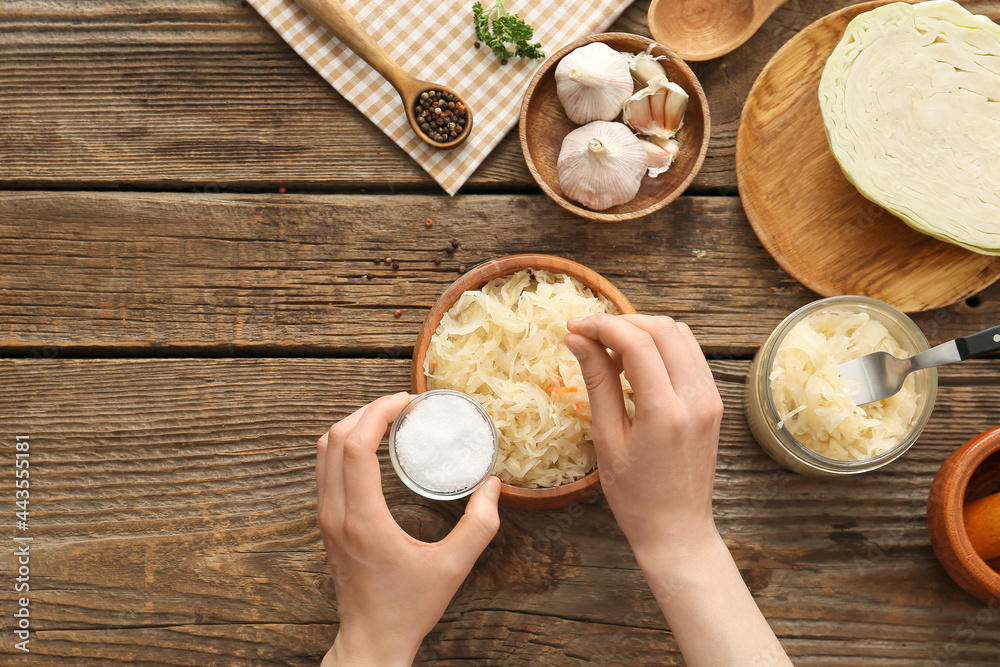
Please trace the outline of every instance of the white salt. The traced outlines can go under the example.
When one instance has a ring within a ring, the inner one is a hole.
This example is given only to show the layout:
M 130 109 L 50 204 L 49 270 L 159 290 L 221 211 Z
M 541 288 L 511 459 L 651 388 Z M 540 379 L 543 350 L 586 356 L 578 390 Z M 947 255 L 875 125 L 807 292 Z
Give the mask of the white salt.
M 405 417 L 397 429 L 394 440 L 397 460 L 408 476 L 421 487 L 437 493 L 457 493 L 471 488 L 486 476 L 493 463 L 495 444 L 493 431 L 479 410 L 466 399 L 451 394 L 435 394 L 420 400 Z

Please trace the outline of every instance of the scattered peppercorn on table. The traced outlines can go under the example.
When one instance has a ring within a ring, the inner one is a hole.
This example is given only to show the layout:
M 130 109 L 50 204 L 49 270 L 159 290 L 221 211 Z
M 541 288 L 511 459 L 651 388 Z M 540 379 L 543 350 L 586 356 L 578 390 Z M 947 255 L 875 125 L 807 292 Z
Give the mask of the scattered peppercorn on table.
M 944 572 L 931 551 L 924 515 L 930 483 L 943 460 L 965 440 L 1000 423 L 1000 358 L 942 367 L 937 406 L 922 437 L 906 455 L 883 470 L 843 481 L 808 479 L 782 470 L 755 444 L 743 416 L 744 378 L 754 352 L 786 314 L 817 297 L 780 269 L 755 238 L 737 196 L 733 156 L 740 108 L 763 65 L 796 31 L 847 2 L 802 0 L 786 4 L 744 46 L 724 58 L 693 65 L 709 97 L 714 129 L 707 161 L 686 195 L 652 216 L 612 226 L 572 217 L 539 192 L 525 166 L 515 131 L 452 199 L 334 91 L 249 7 L 233 0 L 152 0 L 123 11 L 113 0 L 72 3 L 20 0 L 0 6 L 0 348 L 0 442 L 10 528 L 1 567 L 4 616 L 0 661 L 6 665 L 316 665 L 338 631 L 336 604 L 316 523 L 314 442 L 329 425 L 379 395 L 408 389 L 412 345 L 428 308 L 463 269 L 489 257 L 532 251 L 570 257 L 609 278 L 640 311 L 688 321 L 709 357 L 726 405 L 715 490 L 716 520 L 765 616 L 796 665 L 993 665 L 1000 662 L 1000 609 L 965 594 Z M 679 651 L 605 502 L 550 511 L 501 510 L 502 528 L 419 653 L 418 665 L 678 664 Z M 455 523 L 464 505 L 422 499 L 399 482 L 382 447 L 383 488 L 398 521 L 420 539 L 437 540 Z M 955 305 L 913 316 L 933 344 L 1000 323 L 1000 284 Z M 611 29 L 647 35 L 646 1 L 631 6 Z M 29 599 L 29 655 L 14 646 L 19 598 Z M 15 460 L 30 460 L 30 501 L 15 507 Z M 1000 2 L 968 3 L 970 10 L 1000 19 Z M 28 544 L 28 565 L 14 553 Z

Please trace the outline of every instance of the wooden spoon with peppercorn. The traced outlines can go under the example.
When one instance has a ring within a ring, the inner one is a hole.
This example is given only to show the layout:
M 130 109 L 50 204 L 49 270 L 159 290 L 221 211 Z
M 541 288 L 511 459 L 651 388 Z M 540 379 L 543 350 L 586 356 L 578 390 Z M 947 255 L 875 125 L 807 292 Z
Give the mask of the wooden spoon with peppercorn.
M 410 126 L 421 140 L 436 149 L 451 149 L 463 143 L 470 135 L 473 123 L 472 113 L 465 101 L 451 89 L 440 84 L 422 81 L 413 77 L 403 70 L 374 40 L 354 17 L 336 0 L 296 0 L 297 4 L 386 79 L 398 92 L 402 100 Z

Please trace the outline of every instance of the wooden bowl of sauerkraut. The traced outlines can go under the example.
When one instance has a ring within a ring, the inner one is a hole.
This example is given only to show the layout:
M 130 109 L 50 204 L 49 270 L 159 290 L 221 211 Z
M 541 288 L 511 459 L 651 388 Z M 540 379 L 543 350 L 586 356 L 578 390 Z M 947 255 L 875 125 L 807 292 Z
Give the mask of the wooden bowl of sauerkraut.
M 500 456 L 494 473 L 502 480 L 500 503 L 509 506 L 532 509 L 551 509 L 598 497 L 601 489 L 592 440 L 590 407 L 578 363 L 563 343 L 568 318 L 603 312 L 625 314 L 637 312 L 619 290 L 596 272 L 570 260 L 548 255 L 526 254 L 497 258 L 475 266 L 453 283 L 432 307 L 418 334 L 413 356 L 411 382 L 415 394 L 431 389 L 452 389 L 472 395 L 490 412 L 500 436 Z M 622 379 L 626 405 L 631 408 L 631 387 Z

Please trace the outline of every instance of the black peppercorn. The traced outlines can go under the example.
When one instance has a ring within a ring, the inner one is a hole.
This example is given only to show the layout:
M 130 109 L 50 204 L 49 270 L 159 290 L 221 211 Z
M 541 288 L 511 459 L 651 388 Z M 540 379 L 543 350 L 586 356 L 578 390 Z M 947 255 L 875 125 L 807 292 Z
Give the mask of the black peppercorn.
M 466 105 L 455 95 L 445 91 L 430 90 L 422 92 L 416 102 L 414 108 L 417 127 L 432 141 L 440 143 L 450 142 L 457 139 L 466 128 L 468 119 L 468 111 Z
M 392 261 L 391 265 L 393 269 L 399 269 L 400 266 L 398 261 L 394 260 L 395 261 Z

